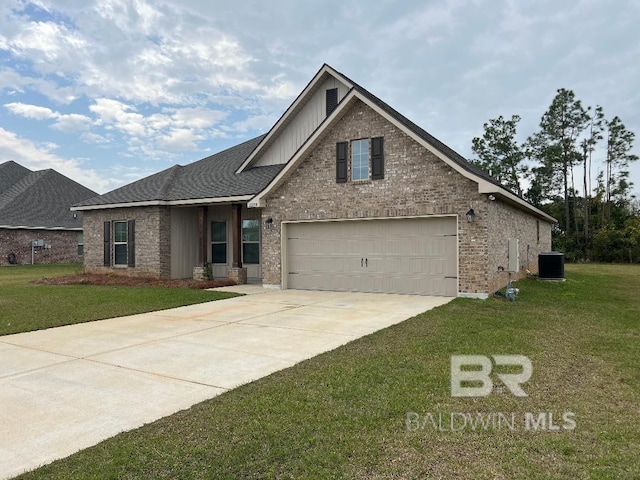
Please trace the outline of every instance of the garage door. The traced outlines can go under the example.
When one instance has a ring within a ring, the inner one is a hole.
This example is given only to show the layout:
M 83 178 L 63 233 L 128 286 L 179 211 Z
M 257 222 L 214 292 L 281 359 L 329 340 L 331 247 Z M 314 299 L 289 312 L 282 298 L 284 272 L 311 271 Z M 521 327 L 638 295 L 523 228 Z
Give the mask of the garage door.
M 455 217 L 440 217 L 436 218 L 425 218 L 296 223 L 286 224 L 286 271 L 288 288 L 298 289 L 456 296 L 458 291 L 457 270 L 457 230 Z

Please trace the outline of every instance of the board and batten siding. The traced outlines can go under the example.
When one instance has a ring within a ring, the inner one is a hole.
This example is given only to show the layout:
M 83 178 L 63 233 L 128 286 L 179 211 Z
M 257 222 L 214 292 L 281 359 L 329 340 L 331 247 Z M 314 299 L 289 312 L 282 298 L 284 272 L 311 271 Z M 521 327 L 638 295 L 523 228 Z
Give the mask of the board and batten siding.
M 255 166 L 266 166 L 286 163 L 315 130 L 326 117 L 326 90 L 336 88 L 338 89 L 338 103 L 344 98 L 350 89 L 336 78 L 330 77 L 320 85 L 312 97 L 290 121 L 284 130 L 266 149 L 254 163 Z
M 211 251 L 211 223 L 215 221 L 226 222 L 227 244 L 227 262 L 224 264 L 212 264 L 214 278 L 227 278 L 229 268 L 232 266 L 232 243 L 233 239 L 232 232 L 232 210 L 231 205 L 217 205 L 208 207 L 207 243 L 208 247 L 207 257 L 207 261 L 211 261 L 212 252 Z M 253 281 L 257 281 L 261 279 L 262 273 L 261 264 L 242 265 L 247 268 L 247 278 Z M 244 204 L 241 215 L 243 220 L 261 219 L 261 209 L 248 209 Z M 260 255 L 262 258 L 262 251 Z
M 173 207 L 171 209 L 171 278 L 190 278 L 193 274 L 193 268 L 197 266 L 198 258 L 198 245 L 199 233 L 198 212 L 197 208 Z

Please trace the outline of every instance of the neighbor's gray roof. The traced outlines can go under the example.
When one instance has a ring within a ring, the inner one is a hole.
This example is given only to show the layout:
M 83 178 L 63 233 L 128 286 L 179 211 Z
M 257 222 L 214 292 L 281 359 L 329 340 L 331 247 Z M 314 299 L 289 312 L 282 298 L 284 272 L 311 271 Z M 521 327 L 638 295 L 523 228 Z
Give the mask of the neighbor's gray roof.
M 0 164 L 0 195 L 20 180 L 31 173 L 32 171 L 13 161 L 8 161 Z
M 52 169 L 37 171 L 31 171 L 14 162 L 7 162 L 0 165 L 0 226 L 9 227 L 54 228 L 82 228 L 82 216 L 70 211 L 70 207 L 75 203 L 96 195 L 96 193 Z
M 283 165 L 277 165 L 251 168 L 238 174 L 234 173 L 264 137 L 260 136 L 211 156 L 185 166 L 176 165 L 158 173 L 129 184 L 100 196 L 88 199 L 76 204 L 77 207 L 121 204 L 154 201 L 172 201 L 230 197 L 257 194 L 272 180 L 283 167 Z

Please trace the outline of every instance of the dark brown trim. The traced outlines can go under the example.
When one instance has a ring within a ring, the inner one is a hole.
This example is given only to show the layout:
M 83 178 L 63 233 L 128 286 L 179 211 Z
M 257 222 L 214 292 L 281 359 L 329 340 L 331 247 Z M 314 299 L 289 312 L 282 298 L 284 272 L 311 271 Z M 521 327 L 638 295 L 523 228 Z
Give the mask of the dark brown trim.
M 208 244 L 207 240 L 208 236 L 207 234 L 208 224 L 208 206 L 199 206 L 198 209 L 198 227 L 199 231 L 198 242 L 198 266 L 203 267 L 207 261 Z

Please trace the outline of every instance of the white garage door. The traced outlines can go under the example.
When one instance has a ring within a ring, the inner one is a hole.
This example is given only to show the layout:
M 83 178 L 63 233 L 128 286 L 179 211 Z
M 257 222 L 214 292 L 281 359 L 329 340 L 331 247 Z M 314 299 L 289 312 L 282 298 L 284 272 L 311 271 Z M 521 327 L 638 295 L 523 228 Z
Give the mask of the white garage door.
M 297 223 L 285 225 L 287 288 L 298 289 L 455 296 L 458 290 L 457 271 L 457 229 L 455 216 L 454 217 L 423 218 Z

